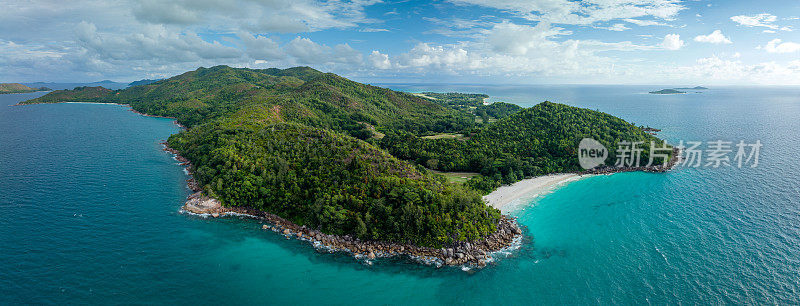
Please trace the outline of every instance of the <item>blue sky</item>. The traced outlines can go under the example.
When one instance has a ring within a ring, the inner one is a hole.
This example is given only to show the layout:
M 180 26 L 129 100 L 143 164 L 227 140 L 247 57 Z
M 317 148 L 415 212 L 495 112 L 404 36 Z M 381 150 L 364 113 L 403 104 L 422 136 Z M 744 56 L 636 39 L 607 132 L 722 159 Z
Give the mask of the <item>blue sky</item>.
M 800 1 L 556 0 L 336 1 L 291 0 L 249 0 L 99 1 L 95 0 L 61 1 L 0 1 L 0 82 L 128 80 L 167 77 L 203 66 L 223 64 L 239 67 L 265 68 L 305 65 L 366 82 L 398 82 L 532 84 L 745 84 L 800 85 Z

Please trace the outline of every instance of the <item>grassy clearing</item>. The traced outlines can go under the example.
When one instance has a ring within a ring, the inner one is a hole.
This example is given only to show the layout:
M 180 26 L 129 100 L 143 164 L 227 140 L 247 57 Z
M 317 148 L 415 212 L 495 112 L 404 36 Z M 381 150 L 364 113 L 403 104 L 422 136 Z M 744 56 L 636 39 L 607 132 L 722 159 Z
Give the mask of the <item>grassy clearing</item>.
M 441 134 L 434 135 L 428 136 L 424 136 L 421 138 L 428 139 L 450 139 L 465 140 L 469 138 L 467 136 L 466 138 L 463 134 L 457 133 L 443 133 Z
M 467 172 L 443 172 L 434 170 L 430 170 L 433 172 L 445 176 L 449 182 L 454 183 L 463 183 L 467 182 L 471 178 L 479 175 L 479 173 Z

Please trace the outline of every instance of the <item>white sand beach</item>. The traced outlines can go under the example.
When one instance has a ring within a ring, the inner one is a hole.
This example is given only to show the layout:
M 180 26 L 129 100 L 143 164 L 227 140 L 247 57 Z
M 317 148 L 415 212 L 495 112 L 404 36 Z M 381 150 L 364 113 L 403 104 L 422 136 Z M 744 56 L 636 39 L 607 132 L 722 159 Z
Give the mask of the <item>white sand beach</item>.
M 517 209 L 521 205 L 542 194 L 550 191 L 569 182 L 575 181 L 591 175 L 580 175 L 572 173 L 566 174 L 555 174 L 535 177 L 517 182 L 511 185 L 502 186 L 488 195 L 483 197 L 490 205 L 500 210 L 504 213 Z

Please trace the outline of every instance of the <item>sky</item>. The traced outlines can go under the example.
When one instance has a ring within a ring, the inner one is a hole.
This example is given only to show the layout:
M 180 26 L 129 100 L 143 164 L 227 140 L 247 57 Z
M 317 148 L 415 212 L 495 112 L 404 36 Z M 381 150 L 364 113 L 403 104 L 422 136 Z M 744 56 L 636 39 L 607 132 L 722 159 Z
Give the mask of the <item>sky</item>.
M 388 83 L 547 84 L 800 85 L 800 1 L 662 0 L 457 0 L 423 1 L 356 0 L 349 1 L 279 0 L 138 0 L 98 1 L 0 0 L 0 82 L 87 82 L 107 79 L 126 82 L 147 78 L 165 78 L 201 67 L 220 65 L 255 68 L 308 66 L 363 82 Z

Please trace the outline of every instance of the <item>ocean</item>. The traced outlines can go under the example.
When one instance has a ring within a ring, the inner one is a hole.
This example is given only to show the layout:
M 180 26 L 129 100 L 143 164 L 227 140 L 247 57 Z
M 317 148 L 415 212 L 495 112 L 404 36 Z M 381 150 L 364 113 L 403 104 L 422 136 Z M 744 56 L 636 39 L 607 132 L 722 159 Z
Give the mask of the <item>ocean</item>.
M 658 135 L 672 143 L 729 141 L 734 144 L 730 167 L 681 167 L 665 174 L 625 173 L 585 178 L 540 196 L 513 212 L 526 232 L 523 246 L 479 271 L 422 266 L 400 259 L 379 260 L 369 266 L 346 255 L 321 253 L 307 244 L 261 229 L 257 221 L 236 218 L 210 219 L 178 213 L 189 190 L 185 187 L 186 173 L 159 143 L 180 129 L 169 120 L 136 115 L 123 106 L 80 104 L 9 106 L 43 93 L 0 95 L 0 304 L 552 304 L 707 304 L 711 303 L 800 304 L 800 179 L 794 170 L 800 169 L 800 87 L 717 87 L 698 93 L 678 95 L 647 95 L 663 86 L 506 86 L 387 84 L 390 88 L 409 91 L 452 91 L 488 93 L 492 100 L 531 106 L 545 100 L 603 111 L 633 123 L 663 129 Z M 762 143 L 758 167 L 739 167 L 732 161 L 738 141 Z

